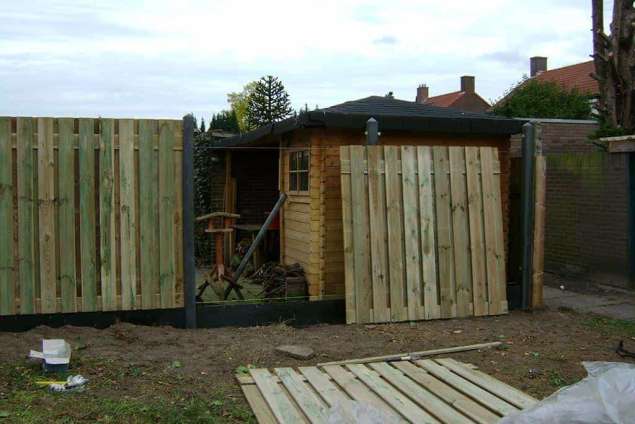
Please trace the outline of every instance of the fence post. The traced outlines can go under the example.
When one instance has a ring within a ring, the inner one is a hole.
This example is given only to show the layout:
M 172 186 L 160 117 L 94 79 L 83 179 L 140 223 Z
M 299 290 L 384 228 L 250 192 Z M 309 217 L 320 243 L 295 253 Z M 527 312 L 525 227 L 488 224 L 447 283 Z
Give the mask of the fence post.
M 530 122 L 526 122 L 522 128 L 523 133 L 522 144 L 522 175 L 521 202 L 522 214 L 521 216 L 522 258 L 521 264 L 522 268 L 522 282 L 521 286 L 522 290 L 521 305 L 522 309 L 527 309 L 531 306 L 533 270 L 532 264 L 533 256 L 533 232 L 534 228 L 533 224 L 534 206 L 534 176 L 535 168 L 534 164 L 535 156 L 535 130 L 534 125 Z
M 194 121 L 192 115 L 186 115 L 183 119 L 183 164 L 182 169 L 183 201 L 183 254 L 184 288 L 185 326 L 190 329 L 197 327 L 196 304 L 196 290 L 194 253 L 194 190 L 193 167 L 193 135 Z

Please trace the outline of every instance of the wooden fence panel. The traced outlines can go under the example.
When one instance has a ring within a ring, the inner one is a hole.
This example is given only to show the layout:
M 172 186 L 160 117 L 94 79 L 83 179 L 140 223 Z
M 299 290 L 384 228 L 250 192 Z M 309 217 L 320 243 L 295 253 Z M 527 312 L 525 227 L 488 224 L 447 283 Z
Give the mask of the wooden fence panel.
M 182 241 L 181 187 L 182 123 L 178 121 L 53 118 L 20 118 L 0 117 L 0 227 L 4 229 L 0 233 L 0 315 L 141 309 L 178 307 L 183 304 L 182 287 Z
M 506 313 L 507 309 L 499 166 L 496 147 L 400 146 L 341 146 L 341 173 L 347 304 L 347 322 L 363 323 L 443 318 Z

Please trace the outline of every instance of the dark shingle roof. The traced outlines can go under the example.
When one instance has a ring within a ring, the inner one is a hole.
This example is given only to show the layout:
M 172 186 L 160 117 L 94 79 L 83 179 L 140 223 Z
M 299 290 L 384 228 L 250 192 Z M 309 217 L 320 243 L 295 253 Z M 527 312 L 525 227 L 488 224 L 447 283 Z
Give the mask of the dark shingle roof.
M 333 106 L 304 113 L 299 116 L 264 126 L 240 136 L 225 140 L 217 144 L 218 147 L 230 147 L 247 145 L 262 144 L 261 140 L 267 135 L 277 135 L 299 128 L 319 127 L 334 128 L 343 128 L 364 130 L 367 120 L 372 117 L 378 121 L 380 131 L 393 130 L 461 134 L 498 135 L 511 135 L 521 131 L 522 121 L 486 114 L 461 111 L 457 109 L 442 107 L 395 99 L 390 97 L 371 96 L 366 98 L 346 102 Z

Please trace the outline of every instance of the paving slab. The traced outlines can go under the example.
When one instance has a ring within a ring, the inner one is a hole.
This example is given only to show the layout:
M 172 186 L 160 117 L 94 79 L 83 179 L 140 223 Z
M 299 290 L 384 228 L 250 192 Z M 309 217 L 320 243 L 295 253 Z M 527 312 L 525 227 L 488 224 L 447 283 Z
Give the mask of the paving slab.
M 635 321 L 635 295 L 628 293 L 610 293 L 605 295 L 595 294 L 588 294 L 558 289 L 553 287 L 545 286 L 544 291 L 545 304 L 549 307 L 555 309 L 562 307 L 568 308 L 578 312 L 587 313 L 594 313 L 616 319 Z

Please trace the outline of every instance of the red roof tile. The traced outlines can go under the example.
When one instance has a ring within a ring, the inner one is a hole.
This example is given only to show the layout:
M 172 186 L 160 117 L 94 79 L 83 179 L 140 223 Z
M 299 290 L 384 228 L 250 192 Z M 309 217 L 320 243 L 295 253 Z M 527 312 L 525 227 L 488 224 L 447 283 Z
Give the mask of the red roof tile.
M 538 81 L 548 81 L 555 82 L 570 90 L 575 88 L 582 92 L 589 92 L 593 94 L 597 94 L 599 90 L 597 81 L 589 76 L 595 70 L 593 61 L 589 61 L 542 72 L 533 78 Z
M 443 107 L 450 107 L 466 93 L 458 90 L 457 92 L 453 92 L 431 97 L 425 100 L 424 104 L 429 104 L 434 106 Z

